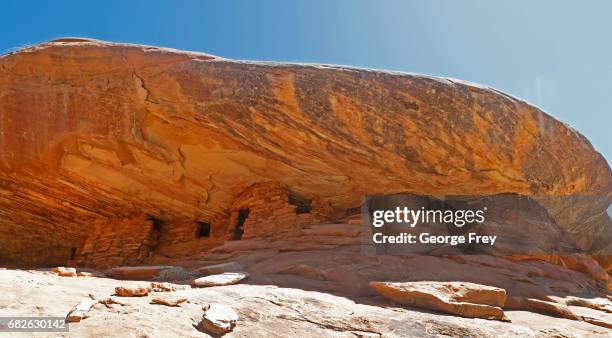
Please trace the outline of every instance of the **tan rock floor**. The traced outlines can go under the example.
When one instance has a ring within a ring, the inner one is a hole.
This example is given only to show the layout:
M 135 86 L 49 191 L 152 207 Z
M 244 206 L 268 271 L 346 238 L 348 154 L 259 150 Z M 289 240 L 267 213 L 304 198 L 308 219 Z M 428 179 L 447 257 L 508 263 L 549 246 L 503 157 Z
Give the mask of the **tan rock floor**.
M 44 333 L 30 334 L 0 333 L 0 337 L 106 337 L 110 336 L 133 337 L 207 337 L 193 326 L 203 317 L 202 305 L 214 302 L 230 305 L 240 316 L 235 330 L 224 337 L 379 337 L 465 336 L 472 337 L 541 337 L 557 335 L 565 337 L 608 337 L 612 334 L 611 330 L 586 323 L 521 311 L 505 311 L 512 322 L 508 323 L 479 319 L 470 319 L 397 307 L 390 307 L 389 303 L 377 297 L 353 300 L 325 293 L 265 285 L 238 284 L 229 286 L 174 291 L 170 294 L 184 295 L 189 300 L 178 308 L 149 304 L 155 292 L 146 297 L 130 298 L 119 298 L 126 306 L 115 304 L 108 307 L 99 304 L 89 312 L 90 317 L 71 325 L 69 333 Z M 91 293 L 98 298 L 105 298 L 113 294 L 115 287 L 121 285 L 139 285 L 139 281 L 120 281 L 106 278 L 78 277 L 61 277 L 45 271 L 0 270 L 0 288 L 3 294 L 0 298 L 0 313 L 4 316 L 65 316 L 80 299 Z

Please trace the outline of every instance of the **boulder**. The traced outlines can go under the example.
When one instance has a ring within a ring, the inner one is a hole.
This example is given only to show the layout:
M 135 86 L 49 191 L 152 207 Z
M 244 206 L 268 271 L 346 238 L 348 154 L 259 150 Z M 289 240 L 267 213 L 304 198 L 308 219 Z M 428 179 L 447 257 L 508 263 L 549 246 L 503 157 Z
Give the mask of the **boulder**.
M 168 283 L 162 282 L 164 283 L 156 282 L 152 282 L 150 285 L 152 291 L 157 292 L 168 292 L 175 291 L 180 288 L 175 285 Z
M 225 273 L 216 275 L 212 275 L 203 277 L 196 279 L 192 282 L 192 287 L 205 287 L 220 286 L 236 284 L 250 275 L 248 273 L 244 272 L 239 273 L 235 272 Z
M 198 269 L 197 270 L 198 275 L 205 276 L 220 274 L 228 272 L 241 272 L 245 270 L 239 263 L 235 262 L 228 262 L 224 263 L 206 266 Z
M 203 307 L 205 312 L 202 319 L 201 324 L 202 328 L 209 332 L 217 335 L 221 335 L 232 331 L 236 325 L 238 319 L 238 315 L 231 307 L 221 304 L 213 303 Z
M 150 291 L 151 293 L 151 288 L 148 286 L 121 286 L 115 288 L 115 293 L 117 296 L 124 297 L 140 297 L 147 296 Z
M 88 272 L 80 271 L 82 272 L 78 272 L 77 275 L 79 277 L 95 277 L 95 274 Z
M 66 322 L 78 322 L 87 317 L 88 311 L 98 302 L 91 298 L 83 298 L 76 306 L 72 308 L 66 317 Z
M 66 277 L 73 277 L 77 276 L 77 273 L 75 268 L 57 267 L 55 268 L 53 268 L 52 271 L 57 273 L 59 276 Z
M 170 296 L 164 295 L 166 296 L 160 296 L 154 297 L 151 301 L 152 304 L 157 304 L 174 307 L 178 306 L 182 303 L 187 301 L 187 298 L 186 298 L 179 296 Z
M 428 282 L 406 282 L 402 283 L 382 282 L 371 282 L 369 286 L 388 299 L 403 305 L 443 312 L 464 317 L 503 320 L 507 320 L 502 309 L 506 299 L 506 292 L 502 289 L 489 286 L 463 282 Z

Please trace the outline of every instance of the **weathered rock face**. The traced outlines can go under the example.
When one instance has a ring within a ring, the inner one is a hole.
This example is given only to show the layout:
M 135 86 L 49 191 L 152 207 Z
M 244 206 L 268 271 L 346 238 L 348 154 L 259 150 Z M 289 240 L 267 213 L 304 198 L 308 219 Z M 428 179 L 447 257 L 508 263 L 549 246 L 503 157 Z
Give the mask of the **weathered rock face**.
M 390 245 L 384 244 L 376 245 L 376 253 L 381 254 L 406 255 L 419 253 L 433 255 L 482 254 L 502 256 L 517 255 L 529 257 L 576 252 L 575 244 L 558 225 L 545 208 L 534 199 L 524 195 L 504 194 L 481 196 L 445 196 L 443 201 L 429 196 L 400 194 L 371 197 L 366 201 L 369 210 L 394 210 L 398 207 L 406 207 L 413 210 L 442 210 L 446 208 L 453 210 L 486 210 L 486 216 L 482 223 L 465 224 L 460 227 L 452 226 L 442 222 L 438 223 L 430 222 L 424 226 L 408 227 L 401 223 L 387 222 L 382 229 L 385 235 L 396 235 L 408 233 L 416 237 L 425 232 L 431 235 L 439 236 L 460 234 L 466 236 L 470 233 L 493 235 L 497 237 L 494 245 L 463 244 L 444 246 L 437 244 L 416 243 L 409 245 Z M 372 232 L 380 232 L 381 228 L 369 227 Z M 564 198 L 557 198 L 558 202 L 563 202 Z
M 513 193 L 533 196 L 540 201 L 563 230 L 572 235 L 583 249 L 595 250 L 604 261 L 612 237 L 609 217 L 603 212 L 612 199 L 612 175 L 606 162 L 581 135 L 532 106 L 493 90 L 442 78 L 343 68 L 231 61 L 207 55 L 143 46 L 115 44 L 72 38 L 43 44 L 3 56 L 0 60 L 0 263 L 24 265 L 62 264 L 81 255 L 96 240 L 102 243 L 93 250 L 107 254 L 93 258 L 136 256 L 135 261 L 120 261 L 115 264 L 140 263 L 158 247 L 170 256 L 217 246 L 237 233 L 231 221 L 241 217 L 234 200 L 254 183 L 275 182 L 303 199 L 311 200 L 318 220 L 330 218 L 358 205 L 362 195 L 403 192 L 438 195 L 463 195 Z M 122 229 L 121 239 L 137 238 L 139 242 L 116 244 L 94 228 Z M 305 207 L 300 205 L 280 208 L 285 213 Z M 160 238 L 174 238 L 161 244 Z
M 452 283 L 436 282 L 419 282 L 397 283 L 373 282 L 369 285 L 385 297 L 400 304 L 458 315 L 462 317 L 507 320 L 502 309 L 506 300 L 505 290 L 498 288 L 477 284 L 456 282 Z

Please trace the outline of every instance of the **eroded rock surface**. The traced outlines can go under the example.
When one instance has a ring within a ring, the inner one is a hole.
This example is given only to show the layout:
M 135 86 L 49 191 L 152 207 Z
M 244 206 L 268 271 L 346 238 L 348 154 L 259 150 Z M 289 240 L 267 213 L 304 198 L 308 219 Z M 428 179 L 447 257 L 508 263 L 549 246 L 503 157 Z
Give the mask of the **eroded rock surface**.
M 115 289 L 115 293 L 117 296 L 124 297 L 142 297 L 146 296 L 151 292 L 151 288 L 148 286 L 142 285 L 138 285 L 140 286 L 126 286 L 116 287 Z
M 0 266 L 93 266 L 117 279 L 172 281 L 185 285 L 116 281 L 96 272 L 96 278 L 64 278 L 46 271 L 0 270 L 1 307 L 6 315 L 22 316 L 67 314 L 88 292 L 101 299 L 89 310 L 89 302 L 75 308 L 92 318 L 70 327 L 74 336 L 104 336 L 118 332 L 137 336 L 206 336 L 196 328 L 210 310 L 203 305 L 231 303 L 235 315 L 218 317 L 217 334 L 231 330 L 238 335 L 276 336 L 289 332 L 296 336 L 361 336 L 418 337 L 426 335 L 455 336 L 610 336 L 612 222 L 605 211 L 612 200 L 612 179 L 609 165 L 580 134 L 529 104 L 495 90 L 450 79 L 340 67 L 232 61 L 208 55 L 153 47 L 107 43 L 85 39 L 62 39 L 7 54 L 0 59 Z M 523 204 L 491 211 L 497 223 L 515 229 L 490 252 L 497 256 L 465 255 L 461 250 L 437 257 L 412 254 L 402 256 L 374 255 L 362 239 L 367 235 L 354 211 L 366 194 L 448 195 L 527 196 Z M 406 290 L 399 286 L 433 280 L 436 285 L 461 285 L 458 290 L 435 288 L 418 296 L 435 295 L 432 302 L 405 302 Z M 368 286 L 371 281 L 391 299 L 463 316 L 502 319 L 507 316 L 512 323 L 442 315 L 391 303 Z M 187 284 L 195 277 L 203 276 L 207 288 L 189 288 Z M 505 256 L 521 243 L 526 255 Z M 461 289 L 472 290 L 471 283 L 488 286 L 463 295 Z
M 180 306 L 180 304 L 185 302 L 187 299 L 183 297 L 179 296 L 175 296 L 161 295 L 162 296 L 157 296 L 153 298 L 152 297 L 151 303 L 154 304 L 158 304 L 168 306 L 174 306 L 172 307 Z
M 502 309 L 506 300 L 506 293 L 503 289 L 471 283 L 455 282 L 407 282 L 403 283 L 383 282 L 371 282 L 370 286 L 385 297 L 400 304 L 458 315 L 464 317 L 503 320 L 507 320 Z
M 233 330 L 238 320 L 238 314 L 230 307 L 226 305 L 217 303 L 214 303 L 203 306 L 204 313 L 201 324 L 206 331 L 219 335 L 224 334 Z
M 491 318 L 502 318 L 506 310 L 530 312 L 530 317 L 537 313 L 589 323 L 606 328 L 606 322 L 612 321 L 608 308 L 612 305 L 609 283 L 588 269 L 573 269 L 575 265 L 564 265 L 553 259 L 491 256 L 483 255 L 455 255 L 440 257 L 419 255 L 399 256 L 371 255 L 367 247 L 344 241 L 345 237 L 330 230 L 343 228 L 336 225 L 329 225 L 330 231 L 324 231 L 326 224 L 315 227 L 333 236 L 320 237 L 316 234 L 298 236 L 276 241 L 249 241 L 231 242 L 214 250 L 180 261 L 187 268 L 196 270 L 204 263 L 212 264 L 223 261 L 237 262 L 250 273 L 247 284 L 271 285 L 343 295 L 354 298 L 375 297 L 378 293 L 369 286 L 370 281 L 390 281 L 389 285 L 421 283 L 444 286 L 456 284 L 469 286 L 471 282 L 482 286 L 481 295 L 489 295 L 484 289 L 492 289 L 491 297 L 487 296 L 481 305 L 478 297 L 469 298 L 480 293 L 466 293 L 462 296 L 461 288 L 437 291 L 435 287 L 421 299 L 426 308 L 438 311 L 453 311 L 457 315 L 461 315 L 461 307 L 467 308 L 466 313 L 479 313 Z M 598 264 L 590 258 L 587 265 L 594 269 Z M 503 292 L 511 301 L 503 303 L 500 296 Z M 574 261 L 584 257 L 567 258 Z M 401 295 L 402 291 L 398 290 L 394 294 Z M 380 304 L 391 305 L 388 301 Z
M 388 300 L 381 297 L 352 298 L 325 292 L 265 285 L 241 284 L 215 288 L 191 288 L 180 292 L 190 301 L 182 303 L 180 307 L 161 306 L 149 303 L 154 296 L 117 298 L 101 296 L 112 294 L 117 281 L 105 278 L 82 279 L 57 277 L 39 271 L 0 270 L 0 285 L 3 291 L 0 303 L 4 316 L 30 316 L 34 307 L 38 316 L 55 316 L 59 313 L 67 313 L 87 293 L 99 293 L 101 301 L 88 312 L 88 318 L 70 326 L 70 335 L 76 337 L 103 337 L 115 335 L 119 332 L 124 336 L 173 337 L 207 337 L 211 335 L 198 330 L 197 326 L 204 316 L 203 306 L 212 303 L 226 304 L 232 307 L 238 316 L 234 330 L 226 336 L 251 337 L 277 337 L 289 335 L 303 337 L 416 337 L 439 336 L 466 337 L 609 337 L 610 329 L 580 321 L 564 319 L 531 312 L 508 310 L 504 311 L 511 322 L 467 318 L 420 311 L 414 308 L 390 305 Z M 136 285 L 141 282 L 124 282 L 128 285 Z M 599 320 L 610 322 L 605 317 Z M 43 283 L 48 286 L 39 287 Z
M 0 261 L 15 265 L 62 265 L 73 257 L 87 257 L 93 265 L 143 264 L 156 251 L 173 257 L 186 256 L 199 249 L 216 247 L 229 238 L 227 208 L 242 191 L 254 183 L 274 181 L 314 203 L 321 211 L 329 206 L 334 214 L 358 206 L 363 195 L 403 192 L 432 195 L 463 195 L 510 193 L 534 196 L 581 249 L 597 251 L 602 262 L 607 259 L 612 236 L 606 210 L 611 200 L 612 181 L 609 165 L 579 133 L 525 102 L 488 88 L 448 79 L 350 68 L 232 61 L 209 55 L 152 47 L 108 43 L 85 39 L 63 39 L 19 50 L 0 58 Z M 155 217 L 147 229 L 146 213 L 167 221 L 160 231 Z M 280 208 L 278 216 L 293 219 L 291 206 Z M 197 239 L 193 233 L 207 234 L 207 223 L 210 240 Z M 134 256 L 126 256 L 124 250 L 132 250 Z

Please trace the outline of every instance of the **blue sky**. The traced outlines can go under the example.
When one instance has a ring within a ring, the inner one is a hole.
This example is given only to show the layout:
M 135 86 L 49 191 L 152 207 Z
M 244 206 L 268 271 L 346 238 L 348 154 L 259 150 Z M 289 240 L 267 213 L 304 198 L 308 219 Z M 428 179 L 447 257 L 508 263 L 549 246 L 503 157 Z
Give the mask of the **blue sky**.
M 64 36 L 83 36 L 112 41 L 147 44 L 206 52 L 229 58 L 337 64 L 405 71 L 458 78 L 488 85 L 520 97 L 538 106 L 583 133 L 608 160 L 612 159 L 612 38 L 612 1 L 602 0 L 581 1 L 543 0 L 473 1 L 435 0 L 409 1 L 341 1 L 337 0 L 277 1 L 192 1 L 186 0 L 164 1 L 20 1 L 4 0 L 0 14 L 0 51 Z

